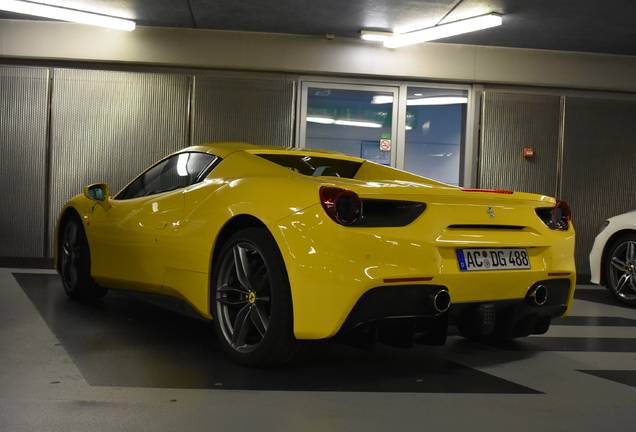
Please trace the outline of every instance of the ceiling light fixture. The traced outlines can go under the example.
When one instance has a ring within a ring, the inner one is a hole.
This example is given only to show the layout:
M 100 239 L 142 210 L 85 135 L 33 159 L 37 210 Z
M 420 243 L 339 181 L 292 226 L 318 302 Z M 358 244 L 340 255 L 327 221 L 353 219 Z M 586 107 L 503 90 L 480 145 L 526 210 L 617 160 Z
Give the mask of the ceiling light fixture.
M 325 124 L 334 124 L 338 125 L 359 127 L 376 128 L 381 128 L 382 124 L 366 121 L 342 120 L 337 120 L 332 118 L 320 117 L 308 116 L 306 119 L 307 122 Z
M 136 26 L 134 21 L 103 15 L 55 6 L 16 0 L 0 0 L 0 10 L 2 10 L 24 14 L 37 16 L 59 20 L 104 27 L 121 30 L 130 31 L 134 30 Z
M 385 42 L 395 34 L 388 32 L 384 32 L 372 31 L 362 30 L 360 33 L 360 38 L 364 40 L 370 41 Z
M 467 97 L 459 96 L 435 96 L 433 97 L 424 97 L 407 99 L 407 106 L 437 105 L 465 104 L 468 100 Z M 394 102 L 393 96 L 378 95 L 374 95 L 371 104 L 388 104 Z
M 435 105 L 444 105 L 461 104 L 465 104 L 469 101 L 467 97 L 443 96 L 438 97 L 432 97 L 412 99 L 407 99 L 407 105 L 410 106 Z
M 382 124 L 377 123 L 373 122 L 363 121 L 341 120 L 337 120 L 333 123 L 337 125 L 350 126 L 358 127 L 377 128 L 381 128 Z
M 502 25 L 502 15 L 495 13 L 488 14 L 457 21 L 407 33 L 394 35 L 384 42 L 384 46 L 390 48 L 396 48 L 448 37 Z
M 390 95 L 374 95 L 371 101 L 371 104 L 384 104 L 393 103 L 394 98 Z
M 320 117 L 307 116 L 306 119 L 307 122 L 317 123 L 324 124 L 331 124 L 335 123 L 335 119 L 332 118 Z

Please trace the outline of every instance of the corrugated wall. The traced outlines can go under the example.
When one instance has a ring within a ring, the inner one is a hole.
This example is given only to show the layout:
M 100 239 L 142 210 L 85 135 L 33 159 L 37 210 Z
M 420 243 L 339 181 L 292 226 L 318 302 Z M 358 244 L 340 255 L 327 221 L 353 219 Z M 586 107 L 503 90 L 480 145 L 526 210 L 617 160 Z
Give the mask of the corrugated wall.
M 64 203 L 73 196 L 82 192 L 84 186 L 92 183 L 103 182 L 110 184 L 112 194 L 119 190 L 134 176 L 160 158 L 187 145 L 188 113 L 190 80 L 188 76 L 176 75 L 62 69 L 55 69 L 53 73 L 53 90 L 51 122 L 51 200 L 49 220 L 49 238 L 52 246 L 54 228 L 57 216 Z
M 57 216 L 65 201 L 81 192 L 85 185 L 98 182 L 109 183 L 113 194 L 145 168 L 167 154 L 193 143 L 216 141 L 239 140 L 266 145 L 293 145 L 295 82 L 279 74 L 242 74 L 235 76 L 205 76 L 89 70 L 6 67 L 0 68 L 0 156 L 2 163 L 0 194 L 3 210 L 0 214 L 0 257 L 44 258 L 52 256 L 53 236 Z
M 588 256 L 601 224 L 607 218 L 636 208 L 636 181 L 634 181 L 634 168 L 636 164 L 636 101 L 595 99 L 578 97 L 567 97 L 565 105 L 565 139 L 563 165 L 563 181 L 562 198 L 571 205 L 575 226 L 577 230 L 577 267 L 580 274 L 589 274 Z
M 577 233 L 576 263 L 579 275 L 590 274 L 588 256 L 601 223 L 608 217 L 636 208 L 636 185 L 632 180 L 632 163 L 636 162 L 636 101 L 498 92 L 488 91 L 484 96 L 482 111 L 478 183 L 480 187 L 510 189 L 556 196 L 570 204 Z M 533 147 L 537 155 L 531 159 L 523 158 L 523 147 Z M 563 130 L 563 154 L 559 155 L 560 135 Z M 560 109 L 562 99 L 564 112 Z
M 46 177 L 47 155 L 46 151 L 49 83 L 49 71 L 45 69 L 2 67 L 0 71 L 0 162 L 0 201 L 2 208 L 0 212 L 0 256 L 35 257 L 42 257 L 44 253 L 45 216 L 47 201 Z
M 191 143 L 232 140 L 246 141 L 264 145 L 293 145 L 296 83 L 282 75 L 254 76 L 200 76 L 65 69 L 0 67 L 0 156 L 2 163 L 0 194 L 3 210 L 0 214 L 0 257 L 51 257 L 54 224 L 60 208 L 67 199 L 81 191 L 83 186 L 95 182 L 108 182 L 116 191 L 141 170 L 166 154 Z M 598 227 L 604 218 L 635 208 L 636 191 L 631 182 L 631 163 L 634 158 L 632 139 L 636 136 L 636 102 L 495 91 L 487 91 L 483 99 L 480 142 L 478 184 L 482 187 L 504 188 L 555 195 L 561 178 L 561 196 L 572 205 L 577 232 L 577 263 L 580 275 L 589 273 L 587 256 Z M 563 164 L 559 165 L 559 127 L 564 129 Z M 537 155 L 532 159 L 524 159 L 523 147 L 533 147 Z M 560 99 L 565 101 L 565 123 L 561 124 Z
M 495 92 L 486 92 L 482 99 L 483 105 L 480 144 L 479 169 L 479 187 L 514 190 L 554 196 L 556 192 L 556 182 L 558 159 L 560 98 L 556 96 L 533 95 Z M 523 150 L 527 148 L 534 148 L 535 156 L 531 158 L 524 157 Z
M 195 76 L 195 93 L 193 107 L 193 123 L 192 144 L 208 142 L 231 141 L 241 141 L 261 145 L 293 146 L 293 135 L 295 96 L 295 82 L 287 80 L 283 77 L 261 78 L 243 78 L 204 76 Z

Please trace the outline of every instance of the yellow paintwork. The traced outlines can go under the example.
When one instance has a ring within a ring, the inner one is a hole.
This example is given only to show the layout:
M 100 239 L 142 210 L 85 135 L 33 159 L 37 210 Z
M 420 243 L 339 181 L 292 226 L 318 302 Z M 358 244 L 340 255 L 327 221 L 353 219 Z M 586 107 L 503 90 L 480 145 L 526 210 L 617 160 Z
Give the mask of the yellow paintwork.
M 76 196 L 65 205 L 60 217 L 71 207 L 81 215 L 88 236 L 92 263 L 91 275 L 102 286 L 154 292 L 178 297 L 188 302 L 204 317 L 210 318 L 210 275 L 217 234 L 236 215 L 250 215 L 261 221 L 270 231 L 279 246 L 288 272 L 292 293 L 295 336 L 300 339 L 329 338 L 336 333 L 360 296 L 370 289 L 388 284 L 383 279 L 423 277 L 432 277 L 431 284 L 447 286 L 453 303 L 523 298 L 530 286 L 538 280 L 553 279 L 547 273 L 565 273 L 571 284 L 568 308 L 574 295 L 575 275 L 574 247 L 575 235 L 572 225 L 567 231 L 550 230 L 535 214 L 535 207 L 554 207 L 554 198 L 517 192 L 511 195 L 464 191 L 411 174 L 368 162 L 364 163 L 354 179 L 304 176 L 256 156 L 260 153 L 285 151 L 316 156 L 311 150 L 258 147 L 240 143 L 200 145 L 183 150 L 209 152 L 224 159 L 204 181 L 184 189 L 130 200 L 109 200 L 101 205 L 83 195 Z M 362 198 L 383 198 L 426 202 L 427 209 L 416 221 L 406 227 L 390 228 L 360 228 L 339 226 L 328 217 L 319 202 L 318 191 L 322 185 L 335 185 L 353 190 Z M 469 247 L 522 247 L 528 249 L 532 270 L 459 272 L 455 249 Z M 452 229 L 448 226 L 462 224 L 520 225 L 526 227 L 519 231 Z M 320 156 L 355 159 L 320 150 Z M 492 221 L 487 211 L 490 205 L 497 216 Z

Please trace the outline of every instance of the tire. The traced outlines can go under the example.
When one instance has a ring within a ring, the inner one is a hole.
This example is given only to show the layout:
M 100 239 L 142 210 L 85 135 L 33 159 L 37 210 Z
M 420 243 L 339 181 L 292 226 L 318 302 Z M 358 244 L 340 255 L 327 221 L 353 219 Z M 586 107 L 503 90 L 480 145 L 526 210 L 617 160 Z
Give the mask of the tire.
M 604 270 L 604 279 L 607 287 L 613 295 L 620 303 L 631 306 L 636 306 L 636 233 L 629 233 L 622 236 L 615 241 L 611 243 L 605 255 Z
M 60 230 L 58 245 L 58 266 L 65 292 L 71 299 L 91 301 L 102 298 L 106 294 L 107 289 L 99 286 L 90 275 L 90 265 L 91 261 L 87 238 L 82 224 L 78 216 L 74 215 L 65 218 Z
M 225 353 L 236 363 L 246 366 L 268 366 L 294 362 L 306 357 L 310 350 L 311 341 L 300 341 L 293 336 L 293 312 L 289 282 L 283 259 L 274 239 L 265 228 L 247 228 L 233 235 L 222 248 L 217 260 L 213 277 L 212 308 L 214 327 L 220 343 Z

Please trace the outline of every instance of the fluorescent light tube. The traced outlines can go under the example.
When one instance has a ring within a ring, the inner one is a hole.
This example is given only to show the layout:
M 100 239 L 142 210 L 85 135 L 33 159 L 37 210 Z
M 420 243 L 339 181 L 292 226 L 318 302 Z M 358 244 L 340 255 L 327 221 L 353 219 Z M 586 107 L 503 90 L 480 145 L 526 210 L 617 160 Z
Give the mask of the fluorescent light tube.
M 393 33 L 387 32 L 382 32 L 362 30 L 360 33 L 360 38 L 364 40 L 371 41 L 384 42 L 388 40 L 389 38 L 393 36 Z
M 338 125 L 360 127 L 376 128 L 380 128 L 383 126 L 378 123 L 362 121 L 346 120 L 337 120 L 330 118 L 318 117 L 308 116 L 306 119 L 307 122 L 317 123 L 324 124 L 334 124 Z
M 348 126 L 361 127 L 376 128 L 380 128 L 383 126 L 382 125 L 378 123 L 361 121 L 343 120 L 336 120 L 334 124 Z
M 324 124 L 332 124 L 336 121 L 335 120 L 331 118 L 319 117 L 315 117 L 307 116 L 306 119 L 307 122 L 319 123 Z
M 382 104 L 393 103 L 393 96 L 389 95 L 374 95 L 371 104 Z
M 480 30 L 497 26 L 502 25 L 502 15 L 494 13 L 489 14 L 453 22 L 407 33 L 395 35 L 384 42 L 384 46 L 390 48 L 396 48 L 457 35 Z
M 460 97 L 449 96 L 445 97 L 433 97 L 413 99 L 407 99 L 407 105 L 410 106 L 435 105 L 466 104 L 469 98 L 466 97 Z
M 24 14 L 37 16 L 59 20 L 104 27 L 127 31 L 131 31 L 135 29 L 136 25 L 134 21 L 81 11 L 42 4 L 15 0 L 0 0 L 0 10 L 9 11 Z
M 455 96 L 437 96 L 433 97 L 417 98 L 407 100 L 407 105 L 411 106 L 424 105 L 440 105 L 459 104 L 463 104 L 467 103 L 467 97 Z M 384 104 L 393 103 L 393 96 L 375 95 L 372 100 L 370 104 Z

